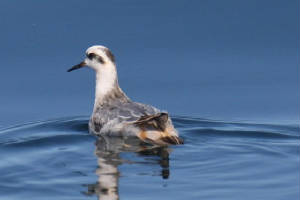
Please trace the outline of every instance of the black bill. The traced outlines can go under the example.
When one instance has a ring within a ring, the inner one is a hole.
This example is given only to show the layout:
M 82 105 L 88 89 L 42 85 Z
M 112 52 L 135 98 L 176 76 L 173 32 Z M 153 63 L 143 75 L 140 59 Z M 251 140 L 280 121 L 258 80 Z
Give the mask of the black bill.
M 80 62 L 82 63 L 78 64 L 67 70 L 67 72 L 71 72 L 72 71 L 83 67 L 87 65 L 86 64 L 85 62 Z

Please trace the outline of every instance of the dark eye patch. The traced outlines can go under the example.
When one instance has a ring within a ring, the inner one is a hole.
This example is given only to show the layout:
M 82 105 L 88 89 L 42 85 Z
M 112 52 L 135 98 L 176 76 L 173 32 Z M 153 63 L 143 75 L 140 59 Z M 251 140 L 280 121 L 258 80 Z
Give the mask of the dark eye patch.
M 88 55 L 87 53 L 87 57 L 91 60 L 96 59 L 98 59 L 96 60 L 103 64 L 104 62 L 103 58 L 100 56 L 93 53 L 89 53 Z
M 93 53 L 89 53 L 88 55 L 87 53 L 87 57 L 91 60 L 97 55 Z

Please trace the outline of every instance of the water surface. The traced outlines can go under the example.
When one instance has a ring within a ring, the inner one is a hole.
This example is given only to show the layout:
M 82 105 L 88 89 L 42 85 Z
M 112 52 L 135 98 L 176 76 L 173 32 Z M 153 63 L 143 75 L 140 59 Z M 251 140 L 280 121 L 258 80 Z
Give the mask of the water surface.
M 129 97 L 136 101 L 153 105 L 172 114 L 230 121 L 238 121 L 242 120 L 275 124 L 296 123 L 300 122 L 299 34 L 299 0 L 284 1 L 280 0 L 253 0 L 249 1 L 229 0 L 211 0 L 207 1 L 191 0 L 172 0 L 160 1 L 138 0 L 87 1 L 77 0 L 56 2 L 30 0 L 24 1 L 0 0 L 0 53 L 1 57 L 0 76 L 0 128 L 8 125 L 68 116 L 89 115 L 93 110 L 95 76 L 92 70 L 84 69 L 66 74 L 67 69 L 83 60 L 85 49 L 92 45 L 99 44 L 109 47 L 115 55 L 120 85 Z
M 206 1 L 188 0 L 151 1 L 147 0 L 73 1 L 0 0 L 0 59 L 0 199 L 166 199 L 289 199 L 299 199 L 299 123 L 300 119 L 299 38 L 299 0 L 263 0 L 240 1 L 236 0 L 212 0 Z M 97 138 L 88 133 L 87 122 L 93 108 L 95 76 L 92 70 L 84 69 L 69 73 L 65 71 L 83 59 L 86 48 L 97 43 L 111 48 L 116 58 L 120 86 L 132 100 L 155 106 L 172 114 L 175 125 L 185 140 L 185 145 L 162 148 L 141 145 L 136 141 L 123 141 L 119 139 Z M 62 117 L 79 115 L 84 117 Z
M 47 121 L 36 122 L 5 128 L 0 131 L 0 151 L 1 157 L 0 168 L 1 174 L 0 181 L 0 199 L 126 199 L 260 199 L 297 199 L 300 193 L 299 174 L 299 157 L 300 135 L 298 126 L 237 123 L 229 123 L 202 119 L 182 117 L 173 117 L 174 124 L 185 140 L 185 144 L 181 146 L 157 147 L 141 144 L 133 139 L 125 141 L 119 138 L 98 138 L 88 133 L 88 117 L 71 117 Z

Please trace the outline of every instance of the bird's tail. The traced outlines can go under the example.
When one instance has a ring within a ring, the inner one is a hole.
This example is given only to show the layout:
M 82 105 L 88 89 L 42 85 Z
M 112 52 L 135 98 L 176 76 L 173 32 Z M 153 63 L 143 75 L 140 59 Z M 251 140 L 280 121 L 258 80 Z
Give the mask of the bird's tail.
M 183 144 L 183 139 L 179 137 L 177 132 L 170 121 L 167 113 L 157 113 L 159 114 L 151 115 L 147 115 L 143 116 L 138 120 L 133 123 L 140 128 L 140 132 L 136 135 L 143 141 L 161 145 L 178 144 Z

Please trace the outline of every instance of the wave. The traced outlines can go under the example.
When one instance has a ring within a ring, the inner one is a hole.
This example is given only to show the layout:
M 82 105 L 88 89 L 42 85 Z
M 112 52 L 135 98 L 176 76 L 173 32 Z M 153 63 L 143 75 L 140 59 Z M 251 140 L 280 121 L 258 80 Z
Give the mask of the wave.
M 183 137 L 196 137 L 200 136 L 221 137 L 232 137 L 243 138 L 247 137 L 251 138 L 294 139 L 300 139 L 300 128 L 295 125 L 258 124 L 250 123 L 231 122 L 217 121 L 199 118 L 193 118 L 178 116 L 172 117 L 175 126 L 179 131 Z M 7 127 L 0 130 L 0 144 L 5 144 L 22 143 L 26 142 L 30 143 L 34 142 L 59 141 L 68 141 L 71 139 L 73 143 L 79 137 L 91 136 L 88 132 L 88 117 L 84 116 L 77 116 L 75 117 L 67 117 L 44 121 L 33 122 Z

